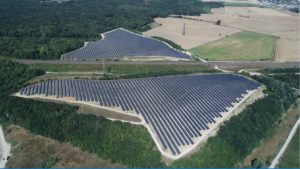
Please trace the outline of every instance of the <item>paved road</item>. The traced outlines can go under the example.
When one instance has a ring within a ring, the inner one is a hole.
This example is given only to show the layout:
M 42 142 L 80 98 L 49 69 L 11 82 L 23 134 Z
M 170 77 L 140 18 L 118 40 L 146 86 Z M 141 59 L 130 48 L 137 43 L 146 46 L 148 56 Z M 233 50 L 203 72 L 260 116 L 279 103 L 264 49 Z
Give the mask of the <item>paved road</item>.
M 11 154 L 10 153 L 11 149 L 11 145 L 5 141 L 5 139 L 3 131 L 1 125 L 0 127 L 0 158 L 1 156 L 0 161 L 0 168 L 5 168 L 5 164 L 7 163 L 7 156 L 8 158 Z
M 299 133 L 298 128 L 300 124 L 300 117 L 295 124 L 289 135 L 284 144 L 281 148 L 279 152 L 274 159 L 271 164 L 269 168 L 275 168 L 277 164 L 278 164 L 280 159 L 284 153 L 288 146 L 294 135 L 298 130 Z
M 264 61 L 226 61 L 210 62 L 190 61 L 103 61 L 105 62 L 99 61 L 78 61 L 56 60 L 26 60 L 16 59 L 15 61 L 25 64 L 99 64 L 114 65 L 135 64 L 156 65 L 204 65 L 213 66 L 218 65 L 218 67 L 225 69 L 233 69 L 260 68 L 272 68 L 281 67 L 286 68 L 291 67 L 300 66 L 300 62 L 286 62 Z

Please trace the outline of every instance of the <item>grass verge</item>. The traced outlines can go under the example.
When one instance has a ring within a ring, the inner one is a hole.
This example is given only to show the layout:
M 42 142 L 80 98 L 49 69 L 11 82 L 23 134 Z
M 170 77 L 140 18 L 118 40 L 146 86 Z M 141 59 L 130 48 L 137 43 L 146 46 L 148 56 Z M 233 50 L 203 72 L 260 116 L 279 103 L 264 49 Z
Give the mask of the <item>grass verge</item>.
M 280 168 L 299 168 L 300 166 L 299 162 L 300 157 L 299 152 L 300 152 L 299 145 L 300 132 L 299 130 L 300 128 L 298 126 L 298 132 L 296 132 L 292 139 L 292 140 L 288 146 L 288 147 L 285 152 L 278 166 Z

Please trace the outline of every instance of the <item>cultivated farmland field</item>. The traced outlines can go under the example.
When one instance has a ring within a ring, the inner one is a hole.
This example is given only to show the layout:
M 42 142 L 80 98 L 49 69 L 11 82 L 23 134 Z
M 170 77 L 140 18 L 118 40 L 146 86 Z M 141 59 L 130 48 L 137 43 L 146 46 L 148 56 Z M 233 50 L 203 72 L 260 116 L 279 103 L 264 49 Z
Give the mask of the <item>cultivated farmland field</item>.
M 208 43 L 198 47 L 190 49 L 190 52 L 197 56 L 199 56 L 203 59 L 207 59 L 210 61 L 252 61 L 265 60 L 269 59 L 273 57 L 275 53 L 276 37 L 252 32 L 245 31 L 243 32 L 237 33 L 228 37 Z
M 222 21 L 220 27 L 224 27 L 228 28 L 261 33 L 275 36 L 279 38 L 276 44 L 276 54 L 274 59 L 277 61 L 299 61 L 299 47 L 300 43 L 299 38 L 299 14 L 294 13 L 287 11 L 267 8 L 247 7 L 240 7 L 226 6 L 223 8 L 212 9 L 212 14 L 203 14 L 200 16 L 183 16 L 186 18 L 192 19 L 193 21 L 214 23 L 218 20 Z
M 200 22 L 196 20 L 192 20 L 179 18 L 173 18 L 169 17 L 167 18 L 155 18 L 155 22 L 161 25 L 143 33 L 144 35 L 151 36 L 158 36 L 172 41 L 178 44 L 185 49 L 189 49 L 206 43 L 212 41 L 223 38 L 227 35 L 231 35 L 235 33 L 240 32 L 240 30 L 232 28 L 218 26 L 214 23 L 204 22 Z M 185 22 L 185 35 L 182 34 L 183 28 Z

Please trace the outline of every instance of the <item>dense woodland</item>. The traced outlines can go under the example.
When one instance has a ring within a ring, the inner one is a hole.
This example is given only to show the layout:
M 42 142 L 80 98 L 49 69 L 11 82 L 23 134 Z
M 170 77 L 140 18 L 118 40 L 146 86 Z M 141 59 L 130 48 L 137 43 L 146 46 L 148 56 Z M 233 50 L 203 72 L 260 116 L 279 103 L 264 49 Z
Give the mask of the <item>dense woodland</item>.
M 86 41 L 90 41 L 101 38 L 100 33 L 116 28 L 121 27 L 136 31 L 141 31 L 149 29 L 149 24 L 154 21 L 154 17 L 166 17 L 170 14 L 199 15 L 201 13 L 208 13 L 212 7 L 219 7 L 223 5 L 222 3 L 203 3 L 197 0 L 87 0 L 74 0 L 60 3 L 54 2 L 43 2 L 39 0 L 0 0 L 0 55 L 10 57 L 33 59 L 58 59 L 61 54 L 78 48 Z
M 275 74 L 290 73 L 300 73 L 300 68 L 298 67 L 294 67 L 296 68 L 273 68 L 265 69 L 261 69 L 260 72 L 267 74 Z
M 1 99 L 21 88 L 25 82 L 34 77 L 39 75 L 44 74 L 44 71 L 40 69 L 29 69 L 28 66 L 20 64 L 5 60 L 0 60 L 0 99 Z
M 293 88 L 300 89 L 300 75 L 298 74 L 289 73 L 287 74 L 278 74 L 270 76 L 285 83 L 289 85 Z
M 298 67 L 294 67 L 296 68 L 282 68 L 264 69 L 263 69 L 259 71 L 265 74 L 283 82 L 289 85 L 293 88 L 300 89 L 300 68 Z

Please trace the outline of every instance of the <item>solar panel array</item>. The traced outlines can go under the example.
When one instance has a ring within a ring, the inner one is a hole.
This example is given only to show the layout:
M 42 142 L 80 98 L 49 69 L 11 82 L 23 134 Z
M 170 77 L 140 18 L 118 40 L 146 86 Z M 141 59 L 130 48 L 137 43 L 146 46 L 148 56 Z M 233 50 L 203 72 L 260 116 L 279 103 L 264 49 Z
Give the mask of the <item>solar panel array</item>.
M 67 60 L 86 60 L 107 59 L 129 57 L 168 57 L 185 59 L 189 59 L 191 57 L 186 54 L 169 47 L 169 46 L 162 42 L 154 39 L 141 36 L 123 29 L 119 28 L 104 34 L 104 39 L 94 42 L 90 42 L 84 47 L 79 49 L 62 55 L 60 59 Z
M 20 90 L 20 94 L 28 96 L 36 94 L 40 94 L 44 96 L 54 96 L 58 98 L 73 97 L 78 101 L 95 102 L 102 106 L 113 107 L 120 107 L 124 112 L 133 110 L 138 114 L 142 115 L 147 125 L 151 126 L 153 130 L 157 135 L 162 147 L 169 150 L 174 155 L 180 154 L 180 146 L 189 145 L 194 144 L 193 138 L 201 137 L 201 132 L 208 129 L 208 124 L 215 123 L 215 118 L 221 117 L 221 112 L 228 112 L 227 107 L 232 107 L 233 103 L 238 102 L 249 90 L 253 90 L 258 88 L 261 84 L 238 75 L 228 74 L 217 74 L 215 75 L 197 75 L 173 76 L 135 79 L 102 81 L 98 80 L 49 80 L 28 86 Z

